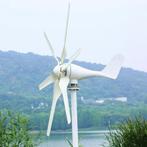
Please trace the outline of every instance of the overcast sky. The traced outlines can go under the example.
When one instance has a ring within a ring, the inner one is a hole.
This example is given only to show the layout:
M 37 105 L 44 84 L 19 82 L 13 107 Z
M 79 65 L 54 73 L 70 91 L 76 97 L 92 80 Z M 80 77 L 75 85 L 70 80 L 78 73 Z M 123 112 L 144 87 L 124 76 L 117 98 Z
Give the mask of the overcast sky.
M 78 58 L 78 60 L 88 61 L 93 62 L 107 64 L 112 57 L 116 54 L 120 53 L 125 56 L 125 61 L 124 66 L 129 67 L 147 72 L 147 0 L 71 0 L 71 8 L 70 23 L 69 27 L 67 47 L 69 56 L 73 54 L 77 49 L 82 48 L 82 52 Z M 51 55 L 43 35 L 43 32 L 46 31 L 55 50 L 57 55 L 60 56 L 61 50 L 63 46 L 64 33 L 65 29 L 65 23 L 67 11 L 68 0 L 0 0 L 0 50 L 6 51 L 10 50 L 14 50 L 20 52 L 32 52 L 43 55 Z

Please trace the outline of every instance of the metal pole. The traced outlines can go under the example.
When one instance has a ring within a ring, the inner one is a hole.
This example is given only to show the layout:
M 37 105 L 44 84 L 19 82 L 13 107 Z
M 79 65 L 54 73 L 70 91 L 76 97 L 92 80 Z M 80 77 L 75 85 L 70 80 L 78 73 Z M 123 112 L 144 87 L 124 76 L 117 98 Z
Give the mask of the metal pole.
M 77 80 L 73 80 L 72 82 L 71 80 L 71 83 L 68 89 L 70 90 L 71 94 L 71 105 L 72 119 L 72 139 L 73 147 L 78 147 L 78 125 L 77 110 L 77 91 L 79 90 L 78 85 L 78 84 Z

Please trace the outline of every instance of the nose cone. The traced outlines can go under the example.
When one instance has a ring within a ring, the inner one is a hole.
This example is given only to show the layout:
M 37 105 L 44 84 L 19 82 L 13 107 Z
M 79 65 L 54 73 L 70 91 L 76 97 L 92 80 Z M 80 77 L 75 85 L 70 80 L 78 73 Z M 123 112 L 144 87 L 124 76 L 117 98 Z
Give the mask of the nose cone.
M 60 73 L 60 66 L 57 65 L 53 70 L 53 71 L 55 75 L 59 75 Z

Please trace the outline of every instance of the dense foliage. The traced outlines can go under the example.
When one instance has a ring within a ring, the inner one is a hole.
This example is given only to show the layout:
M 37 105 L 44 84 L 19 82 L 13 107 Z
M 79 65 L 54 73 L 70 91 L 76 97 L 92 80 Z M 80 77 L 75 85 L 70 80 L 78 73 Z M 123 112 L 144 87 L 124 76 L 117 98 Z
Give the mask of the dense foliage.
M 127 119 L 126 121 L 119 125 L 118 130 L 117 128 L 116 132 L 111 132 L 107 137 L 109 144 L 110 147 L 147 147 L 147 120 L 146 120 L 141 117 L 137 117 L 134 119 Z
M 140 104 L 135 106 L 133 105 L 121 104 L 118 103 L 114 104 L 109 104 L 99 106 L 89 105 L 79 105 L 78 108 L 78 118 L 79 128 L 82 129 L 88 128 L 93 129 L 106 129 L 111 125 L 115 127 L 117 125 L 122 121 L 126 119 L 130 116 L 134 117 L 133 116 L 140 113 L 141 112 L 147 119 L 147 105 Z M 30 127 L 34 130 L 46 130 L 48 121 L 49 113 L 48 109 L 44 111 L 43 109 L 41 110 L 31 111 L 29 112 L 31 113 L 27 114 L 30 120 Z M 57 107 L 53 124 L 53 130 L 64 130 L 69 129 L 72 127 L 71 126 L 67 124 L 66 117 L 64 109 L 64 105 L 63 107 L 62 105 Z
M 32 142 L 31 138 L 28 132 L 27 123 L 27 119 L 22 116 L 18 114 L 17 115 L 10 112 L 4 111 L 6 112 L 0 112 L 0 147 L 32 147 L 34 146 Z

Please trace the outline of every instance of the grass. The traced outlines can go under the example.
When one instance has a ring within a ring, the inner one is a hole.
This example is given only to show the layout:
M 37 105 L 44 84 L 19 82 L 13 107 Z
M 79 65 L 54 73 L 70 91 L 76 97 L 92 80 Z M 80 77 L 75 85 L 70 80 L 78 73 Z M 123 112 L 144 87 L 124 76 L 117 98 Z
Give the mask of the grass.
M 109 147 L 147 147 L 147 120 L 146 120 L 142 117 L 139 116 L 132 119 L 130 118 L 123 122 L 119 125 L 117 130 L 114 132 L 110 132 L 106 137 L 109 143 Z

